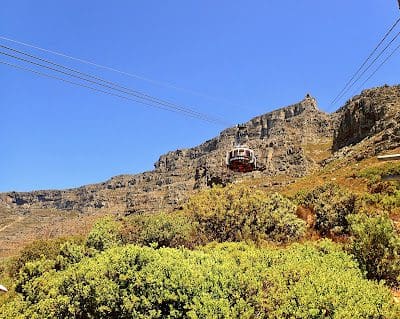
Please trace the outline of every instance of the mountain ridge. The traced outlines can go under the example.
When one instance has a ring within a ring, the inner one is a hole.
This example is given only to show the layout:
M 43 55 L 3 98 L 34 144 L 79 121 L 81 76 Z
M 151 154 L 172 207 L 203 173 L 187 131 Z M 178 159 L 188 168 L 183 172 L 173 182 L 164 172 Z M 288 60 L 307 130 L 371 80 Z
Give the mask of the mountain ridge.
M 27 192 L 8 192 L 0 194 L 0 201 L 8 205 L 23 208 L 30 202 L 41 202 L 45 208 L 69 209 L 83 209 L 63 199 L 69 192 L 77 192 L 78 196 L 86 197 L 82 194 L 95 190 L 106 189 L 115 190 L 121 188 L 135 188 L 135 185 L 154 181 L 157 187 L 161 187 L 175 183 L 181 178 L 185 181 L 191 180 L 195 182 L 190 186 L 195 189 L 207 186 L 206 179 L 215 176 L 228 175 L 224 166 L 225 154 L 233 145 L 236 132 L 236 127 L 231 127 L 222 131 L 218 136 L 192 148 L 180 149 L 161 155 L 154 165 L 154 170 L 136 174 L 125 174 L 112 177 L 106 181 L 63 190 L 38 190 Z M 318 121 L 322 119 L 326 114 L 318 110 L 315 99 L 308 96 L 298 103 L 278 109 L 262 115 L 257 116 L 245 123 L 248 131 L 248 145 L 258 150 L 258 162 L 266 167 L 268 175 L 275 175 L 279 171 L 285 171 L 289 169 L 276 165 L 275 169 L 271 167 L 272 153 L 276 147 L 289 147 L 292 153 L 287 155 L 292 155 L 300 150 L 294 149 L 294 144 L 289 146 L 282 138 L 276 138 L 282 135 L 286 136 L 284 127 L 276 123 L 289 122 L 307 112 L 319 115 Z M 101 208 L 101 203 L 88 196 L 86 199 L 93 200 L 93 208 Z M 49 202 L 62 202 L 50 208 Z M 149 188 L 143 187 L 142 192 L 149 192 Z M 310 134 L 304 134 L 303 138 L 310 138 Z M 291 175 L 299 175 L 293 169 Z M 227 176 L 227 180 L 233 180 L 232 176 Z M 302 172 L 308 169 L 302 166 Z M 297 126 L 302 125 L 297 122 Z
M 400 86 L 384 86 L 367 90 L 347 101 L 345 105 L 334 112 L 329 114 L 318 109 L 317 101 L 308 94 L 299 102 L 255 117 L 244 123 L 248 137 L 247 144 L 255 151 L 261 170 L 245 174 L 236 174 L 228 171 L 225 165 L 225 154 L 233 145 L 236 132 L 235 127 L 224 129 L 219 135 L 192 148 L 180 149 L 162 154 L 154 165 L 154 170 L 132 175 L 128 174 L 115 176 L 103 182 L 62 190 L 43 190 L 28 192 L 12 192 L 0 193 L 0 216 L 4 221 L 0 228 L 8 222 L 24 217 L 21 221 L 0 232 L 0 244 L 7 250 L 6 243 L 18 242 L 18 237 L 25 237 L 28 232 L 33 236 L 46 233 L 51 225 L 66 225 L 73 220 L 82 223 L 87 216 L 95 216 L 107 214 L 124 215 L 179 209 L 188 197 L 199 189 L 209 187 L 214 184 L 225 184 L 242 180 L 262 180 L 263 187 L 270 188 L 287 185 L 322 168 L 329 163 L 338 159 L 344 161 L 357 161 L 400 146 Z M 54 229 L 54 234 L 67 234 L 72 230 L 65 226 Z

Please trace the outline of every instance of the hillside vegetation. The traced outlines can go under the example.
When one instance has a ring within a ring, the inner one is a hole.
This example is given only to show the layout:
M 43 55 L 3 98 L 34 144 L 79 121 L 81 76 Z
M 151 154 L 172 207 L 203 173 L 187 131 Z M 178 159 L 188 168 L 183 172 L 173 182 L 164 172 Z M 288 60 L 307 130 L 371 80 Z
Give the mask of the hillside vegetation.
M 192 196 L 180 210 L 170 213 L 133 215 L 122 218 L 108 217 L 98 220 L 87 235 L 34 242 L 23 249 L 18 255 L 3 262 L 1 269 L 1 282 L 12 288 L 10 293 L 2 295 L 0 301 L 0 318 L 394 318 L 400 318 L 400 309 L 390 290 L 399 286 L 400 274 L 400 242 L 395 217 L 400 207 L 400 183 L 395 181 L 384 181 L 382 177 L 399 170 L 399 165 L 375 163 L 366 167 L 362 166 L 347 177 L 366 185 L 354 192 L 344 184 L 328 182 L 294 192 L 288 188 L 285 195 L 267 192 L 259 188 L 238 184 L 204 190 Z
M 106 318 L 269 318 L 400 319 L 400 181 L 390 179 L 400 173 L 400 163 L 379 163 L 375 155 L 385 153 L 400 153 L 400 86 L 385 86 L 364 91 L 351 99 L 335 113 L 327 114 L 318 110 L 315 99 L 309 96 L 300 102 L 254 118 L 246 123 L 249 145 L 257 154 L 260 170 L 245 175 L 228 172 L 221 160 L 234 139 L 235 128 L 228 128 L 217 137 L 191 149 L 173 151 L 161 156 L 153 171 L 135 175 L 117 176 L 103 183 L 62 191 L 13 192 L 0 194 L 1 235 L 0 242 L 0 282 L 9 288 L 9 292 L 0 295 L 0 318 L 73 318 L 77 319 Z M 31 242 L 21 248 L 23 240 Z M 31 241 L 35 235 L 42 240 Z

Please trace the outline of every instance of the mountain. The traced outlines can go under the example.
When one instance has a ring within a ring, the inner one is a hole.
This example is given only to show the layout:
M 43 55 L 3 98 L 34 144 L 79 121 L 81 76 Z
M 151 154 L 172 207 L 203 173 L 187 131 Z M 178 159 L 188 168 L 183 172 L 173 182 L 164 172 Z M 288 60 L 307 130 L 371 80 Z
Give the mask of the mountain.
M 247 145 L 255 151 L 260 169 L 253 173 L 239 174 L 228 171 L 225 166 L 225 156 L 227 151 L 231 149 L 235 140 L 236 127 L 226 128 L 216 137 L 192 148 L 172 151 L 160 156 L 159 160 L 154 164 L 154 170 L 140 174 L 116 176 L 105 182 L 66 190 L 48 190 L 28 192 L 10 192 L 0 194 L 0 254 L 6 254 L 21 242 L 39 236 L 49 236 L 71 233 L 84 230 L 96 216 L 109 213 L 124 215 L 175 209 L 180 207 L 187 197 L 198 189 L 204 188 L 215 184 L 223 184 L 245 180 L 256 181 L 265 188 L 288 185 L 296 180 L 319 170 L 332 161 L 357 161 L 400 146 L 400 86 L 385 86 L 367 90 L 347 101 L 345 105 L 330 115 L 319 110 L 315 99 L 308 94 L 302 101 L 253 118 L 244 124 L 247 134 Z
M 400 145 L 400 86 L 388 86 L 386 85 L 382 87 L 366 90 L 359 95 L 353 97 L 342 107 L 337 112 L 339 119 L 335 128 L 335 133 L 333 139 L 333 151 L 337 151 L 345 147 L 359 144 L 363 150 L 358 156 L 359 159 L 378 154 L 378 153 L 388 149 L 394 149 Z

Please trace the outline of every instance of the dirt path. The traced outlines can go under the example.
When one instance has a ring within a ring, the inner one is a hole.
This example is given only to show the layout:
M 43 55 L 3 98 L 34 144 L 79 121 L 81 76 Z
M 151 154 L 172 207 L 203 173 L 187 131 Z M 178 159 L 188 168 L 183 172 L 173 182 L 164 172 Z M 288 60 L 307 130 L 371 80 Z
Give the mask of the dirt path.
M 18 218 L 9 224 L 0 228 L 0 232 L 4 231 L 6 229 L 14 224 L 19 222 L 23 220 L 25 218 L 21 216 L 18 216 Z

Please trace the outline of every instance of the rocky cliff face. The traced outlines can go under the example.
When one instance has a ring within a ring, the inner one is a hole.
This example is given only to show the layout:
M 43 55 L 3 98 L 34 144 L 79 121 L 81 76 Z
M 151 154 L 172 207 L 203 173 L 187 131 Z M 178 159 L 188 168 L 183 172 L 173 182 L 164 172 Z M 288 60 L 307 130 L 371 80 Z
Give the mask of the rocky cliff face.
M 332 126 L 328 115 L 318 110 L 315 99 L 308 96 L 301 102 L 254 118 L 245 124 L 248 139 L 246 144 L 255 150 L 259 164 L 264 170 L 263 174 L 271 176 L 285 174 L 295 177 L 304 175 L 315 163 L 305 157 L 302 145 L 309 143 L 318 143 L 321 139 L 332 137 Z M 225 153 L 232 148 L 235 138 L 236 128 L 230 128 L 223 131 L 218 137 L 208 141 L 201 145 L 191 149 L 174 151 L 161 156 L 159 160 L 155 165 L 155 171 L 162 174 L 167 172 L 187 170 L 197 171 L 195 181 L 199 180 L 203 176 L 209 176 L 220 175 L 226 172 L 225 165 Z
M 359 95 L 353 97 L 341 108 L 332 115 L 337 117 L 337 123 L 334 134 L 333 147 L 334 151 L 357 144 L 360 144 L 357 149 L 360 153 L 356 155 L 359 159 L 374 155 L 386 150 L 396 148 L 400 146 L 400 86 L 387 86 L 365 90 Z
M 260 171 L 244 174 L 234 174 L 225 168 L 225 153 L 233 147 L 237 128 L 232 127 L 223 131 L 216 137 L 194 148 L 178 150 L 162 155 L 156 163 L 154 170 L 140 174 L 116 176 L 105 182 L 67 190 L 52 190 L 21 193 L 13 192 L 0 194 L 0 252 L 13 250 L 11 243 L 19 241 L 23 238 L 32 238 L 54 228 L 53 224 L 58 226 L 53 234 L 71 233 L 67 223 L 73 219 L 78 224 L 84 224 L 86 217 L 104 213 L 129 214 L 178 208 L 194 190 L 216 184 L 222 184 L 240 179 L 260 178 L 265 186 L 288 183 L 317 169 L 329 161 L 346 158 L 350 160 L 357 160 L 374 155 L 385 150 L 400 147 L 400 86 L 389 87 L 385 86 L 364 91 L 350 100 L 336 112 L 330 115 L 318 110 L 316 100 L 308 95 L 300 102 L 254 118 L 244 124 L 247 131 L 247 145 L 254 150 L 260 167 Z
M 173 151 L 161 156 L 156 163 L 153 171 L 135 175 L 125 175 L 114 177 L 103 183 L 67 190 L 38 191 L 23 193 L 13 192 L 0 195 L 0 202 L 11 208 L 16 208 L 28 213 L 35 209 L 52 209 L 78 211 L 82 213 L 89 213 L 100 210 L 116 213 L 131 213 L 167 209 L 179 205 L 190 192 L 194 189 L 206 187 L 213 183 L 223 183 L 244 177 L 240 174 L 236 175 L 228 171 L 225 166 L 225 153 L 232 148 L 236 133 L 236 128 L 232 127 L 221 132 L 219 136 L 193 148 Z M 323 140 L 331 138 L 333 130 L 329 116 L 318 109 L 314 98 L 308 96 L 300 102 L 254 118 L 245 124 L 247 132 L 247 145 L 255 151 L 261 171 L 250 173 L 246 176 L 274 176 L 281 175 L 294 178 L 302 176 L 319 165 L 306 154 L 305 146 L 319 143 Z

